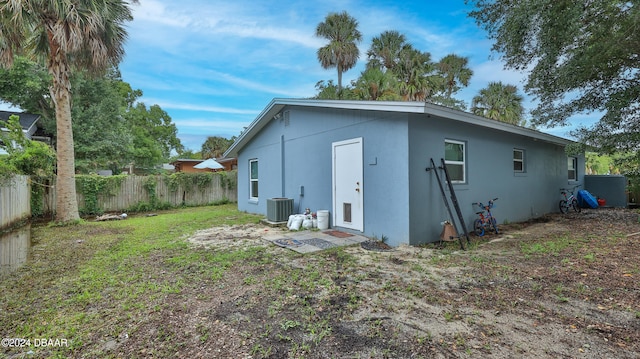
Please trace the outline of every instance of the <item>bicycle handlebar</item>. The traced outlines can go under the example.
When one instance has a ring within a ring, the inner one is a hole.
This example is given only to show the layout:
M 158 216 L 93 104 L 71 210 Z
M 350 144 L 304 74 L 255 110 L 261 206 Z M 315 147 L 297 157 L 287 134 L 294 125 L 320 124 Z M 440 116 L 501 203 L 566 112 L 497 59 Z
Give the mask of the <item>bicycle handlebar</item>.
M 498 200 L 497 196 L 496 198 L 491 199 L 488 201 L 488 205 L 486 206 L 481 202 L 473 202 L 472 205 L 477 205 L 481 208 L 485 209 L 485 207 L 489 207 L 489 208 L 493 207 L 493 202 L 497 200 Z
M 575 189 L 581 187 L 582 185 L 580 184 L 575 186 L 570 190 L 567 188 L 560 188 L 560 191 L 563 192 L 567 192 L 571 191 L 572 194 L 574 190 L 575 192 Z

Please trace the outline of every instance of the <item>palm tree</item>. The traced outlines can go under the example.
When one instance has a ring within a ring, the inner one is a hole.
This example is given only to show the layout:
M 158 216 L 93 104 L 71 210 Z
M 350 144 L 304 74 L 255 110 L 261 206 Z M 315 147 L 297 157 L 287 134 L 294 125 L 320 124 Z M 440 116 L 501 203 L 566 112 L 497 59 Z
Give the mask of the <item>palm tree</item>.
M 217 136 L 209 136 L 203 144 L 201 148 L 201 154 L 203 159 L 207 159 L 212 158 L 214 159 L 222 157 L 224 153 L 233 143 L 235 139 L 228 139 L 223 137 Z
M 524 117 L 523 97 L 517 93 L 517 87 L 512 85 L 505 85 L 500 82 L 490 82 L 487 88 L 480 90 L 479 95 L 475 96 L 472 101 L 471 111 L 475 114 L 503 122 L 518 125 L 524 125 Z
M 132 19 L 128 0 L 0 0 L 0 65 L 7 67 L 11 66 L 15 55 L 23 55 L 45 62 L 52 77 L 51 93 L 55 109 L 57 139 L 56 220 L 60 222 L 70 222 L 79 219 L 75 185 L 75 168 L 70 95 L 70 74 L 76 68 L 96 73 L 119 63 L 124 54 L 124 42 L 127 35 L 123 23 Z M 137 0 L 129 1 L 137 4 Z
M 434 74 L 435 70 L 435 64 L 431 61 L 431 57 L 430 53 L 417 50 L 410 45 L 405 45 L 399 54 L 399 59 L 397 64 L 392 71 L 398 80 L 400 94 L 404 101 L 425 101 L 432 96 L 434 92 L 441 88 L 442 79 Z
M 385 31 L 379 36 L 373 38 L 371 46 L 367 53 L 369 61 L 368 63 L 368 67 L 383 67 L 387 69 L 393 69 L 397 64 L 400 59 L 400 54 L 403 48 L 408 45 L 406 42 L 406 36 L 396 31 Z
M 331 13 L 316 27 L 316 36 L 329 40 L 328 44 L 320 48 L 317 52 L 318 59 L 324 69 L 336 67 L 338 76 L 338 94 L 342 89 L 342 73 L 354 67 L 359 57 L 359 50 L 357 45 L 363 37 L 357 28 L 358 22 L 345 11 L 341 13 Z
M 445 82 L 444 84 L 446 97 L 450 99 L 453 93 L 457 92 L 462 86 L 467 87 L 473 72 L 468 66 L 468 58 L 459 56 L 454 54 L 449 54 L 440 60 L 438 66 L 440 73 L 444 76 Z
M 352 82 L 354 97 L 361 100 L 397 100 L 400 98 L 396 94 L 394 86 L 398 83 L 390 72 L 384 72 L 376 67 L 368 68 L 360 74 L 359 78 Z

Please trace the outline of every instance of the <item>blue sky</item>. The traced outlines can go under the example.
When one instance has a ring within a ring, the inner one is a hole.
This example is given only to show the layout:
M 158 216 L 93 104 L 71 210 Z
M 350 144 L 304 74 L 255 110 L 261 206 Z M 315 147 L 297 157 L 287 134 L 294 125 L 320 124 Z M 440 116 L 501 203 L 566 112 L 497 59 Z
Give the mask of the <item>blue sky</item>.
M 356 67 L 346 72 L 343 78 L 345 84 L 358 77 L 366 62 L 366 53 L 372 38 L 387 30 L 398 30 L 417 49 L 430 52 L 434 61 L 450 53 L 468 57 L 474 74 L 469 87 L 457 95 L 469 104 L 474 96 L 491 81 L 500 81 L 518 86 L 522 95 L 524 74 L 504 70 L 498 55 L 489 53 L 492 43 L 466 14 L 471 9 L 460 0 L 385 1 L 331 0 L 318 2 L 310 0 L 288 1 L 237 0 L 233 1 L 203 0 L 140 0 L 138 5 L 132 5 L 134 20 L 128 24 L 129 38 L 125 46 L 126 56 L 120 66 L 123 80 L 144 92 L 141 101 L 148 106 L 158 104 L 170 115 L 178 130 L 178 136 L 185 147 L 198 152 L 207 135 L 229 137 L 239 134 L 273 98 L 297 98 L 314 96 L 317 81 L 337 78 L 335 69 L 324 70 L 315 56 L 317 49 L 326 44 L 326 40 L 314 36 L 316 26 L 331 12 L 345 11 L 358 20 L 363 39 L 359 46 L 361 55 Z M 557 128 L 544 131 L 566 137 L 567 128 Z M 525 107 L 530 110 L 534 105 L 526 97 Z
M 430 52 L 435 61 L 450 53 L 468 57 L 474 73 L 470 86 L 458 96 L 470 103 L 472 97 L 490 81 L 501 81 L 522 87 L 523 74 L 503 70 L 499 59 L 490 60 L 491 42 L 467 15 L 468 8 L 462 0 L 435 1 L 431 0 L 413 1 L 280 1 L 140 0 L 139 5 L 133 5 L 134 21 L 128 25 L 129 37 L 126 47 L 126 56 L 120 67 L 123 79 L 144 92 L 142 100 L 148 105 L 157 104 L 167 111 L 178 128 L 178 135 L 185 147 L 198 151 L 207 136 L 232 137 L 248 125 L 273 98 L 297 98 L 314 96 L 316 83 L 321 80 L 337 79 L 335 69 L 324 70 L 317 61 L 316 51 L 327 42 L 314 36 L 316 26 L 331 12 L 346 11 L 358 21 L 363 40 L 359 45 L 361 55 L 357 66 L 344 74 L 343 83 L 348 83 L 359 76 L 366 63 L 366 53 L 372 38 L 387 30 L 399 30 L 416 49 Z

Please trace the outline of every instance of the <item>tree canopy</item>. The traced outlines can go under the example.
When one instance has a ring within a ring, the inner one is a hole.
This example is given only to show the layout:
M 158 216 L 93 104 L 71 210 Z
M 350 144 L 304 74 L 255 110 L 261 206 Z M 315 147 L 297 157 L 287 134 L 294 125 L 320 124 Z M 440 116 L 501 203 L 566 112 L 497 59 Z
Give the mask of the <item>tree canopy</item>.
M 19 122 L 19 117 L 12 114 L 4 125 L 8 131 L 0 131 L 0 147 L 8 154 L 0 156 L 3 157 L 0 163 L 0 185 L 5 180 L 15 174 L 29 175 L 32 181 L 31 190 L 31 209 L 32 215 L 36 216 L 43 213 L 43 208 L 42 203 L 45 187 L 49 180 L 53 178 L 54 174 L 56 155 L 52 148 L 43 142 L 34 141 L 30 140 L 24 135 L 22 127 Z
M 366 68 L 357 79 L 352 81 L 349 86 L 341 86 L 341 76 L 337 86 L 332 80 L 326 81 L 319 81 L 316 85 L 317 94 L 314 98 L 323 99 L 347 99 L 401 101 L 426 101 L 466 111 L 466 104 L 454 96 L 457 92 L 468 85 L 473 73 L 468 66 L 468 59 L 454 54 L 447 55 L 438 61 L 433 61 L 430 52 L 418 50 L 408 42 L 405 35 L 395 30 L 383 31 L 379 36 L 374 37 L 367 53 L 367 63 Z
M 522 104 L 523 98 L 517 91 L 516 87 L 512 85 L 506 85 L 501 82 L 490 82 L 487 87 L 480 90 L 478 95 L 474 97 L 472 101 L 471 112 L 477 115 L 483 116 L 492 119 L 511 124 L 524 126 L 526 122 L 524 118 L 524 108 Z
M 357 20 L 349 15 L 346 11 L 339 13 L 330 13 L 323 22 L 319 23 L 316 29 L 316 36 L 329 40 L 328 44 L 318 49 L 317 56 L 323 68 L 336 68 L 338 79 L 338 94 L 342 88 L 342 73 L 352 68 L 356 63 L 359 57 L 359 50 L 357 45 L 363 37 L 357 28 L 358 24 Z
M 494 41 L 493 50 L 501 55 L 508 68 L 529 72 L 525 90 L 539 101 L 538 107 L 532 112 L 534 124 L 550 126 L 565 125 L 570 117 L 577 114 L 601 114 L 600 120 L 592 127 L 584 127 L 574 132 L 585 144 L 593 146 L 602 152 L 631 151 L 636 153 L 640 144 L 640 75 L 639 67 L 640 41 L 640 6 L 636 1 L 618 0 L 596 0 L 592 1 L 546 0 L 514 1 L 510 0 L 465 0 L 476 7 L 470 14 Z
M 150 168 L 167 161 L 171 153 L 183 151 L 183 147 L 177 136 L 177 129 L 166 112 L 156 105 L 149 107 L 136 101 L 142 96 L 142 91 L 135 89 L 122 80 L 117 69 L 113 68 L 102 77 L 89 76 L 85 72 L 75 71 L 70 78 L 73 106 L 71 110 L 72 114 L 75 160 L 75 168 L 77 172 L 84 173 L 94 172 L 100 169 L 110 169 L 117 174 L 123 167 L 132 163 L 136 166 Z M 56 144 L 56 129 L 52 103 L 48 90 L 48 75 L 45 68 L 22 57 L 16 57 L 13 68 L 0 70 L 0 99 L 16 106 L 27 112 L 41 115 L 41 123 L 45 131 L 53 136 L 53 143 Z
M 218 136 L 209 136 L 202 145 L 201 150 L 201 155 L 203 159 L 216 158 L 220 158 L 228 148 L 232 145 L 235 140 L 235 136 L 230 139 Z
M 50 76 L 50 94 L 55 107 L 57 141 L 56 146 L 57 167 L 56 194 L 56 220 L 63 223 L 76 221 L 79 217 L 75 184 L 75 162 L 71 112 L 70 75 L 77 69 L 98 73 L 119 63 L 124 54 L 124 42 L 127 34 L 124 26 L 125 22 L 132 20 L 130 2 L 123 0 L 94 0 L 80 1 L 58 0 L 6 0 L 0 2 L 0 65 L 10 67 L 16 54 L 24 55 L 45 64 Z M 130 0 L 135 4 L 137 0 Z

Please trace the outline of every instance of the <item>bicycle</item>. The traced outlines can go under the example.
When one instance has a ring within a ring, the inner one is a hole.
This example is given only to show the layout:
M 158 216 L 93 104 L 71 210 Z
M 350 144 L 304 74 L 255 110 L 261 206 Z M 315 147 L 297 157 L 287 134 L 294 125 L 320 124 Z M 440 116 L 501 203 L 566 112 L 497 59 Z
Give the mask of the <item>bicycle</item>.
M 560 189 L 561 193 L 564 198 L 559 201 L 559 207 L 560 211 L 564 214 L 568 213 L 569 209 L 572 208 L 576 212 L 581 212 L 581 208 L 575 195 L 574 194 L 575 189 L 582 185 L 578 185 L 573 187 L 570 193 L 569 189 L 563 188 Z M 571 194 L 568 196 L 567 198 L 567 194 Z
M 484 236 L 486 230 L 494 231 L 497 235 L 499 232 L 497 224 L 497 220 L 492 216 L 491 209 L 494 205 L 494 201 L 498 200 L 498 198 L 493 199 L 488 201 L 487 205 L 480 202 L 475 202 L 471 204 L 477 205 L 484 210 L 475 213 L 480 217 L 474 221 L 474 231 L 477 236 Z

